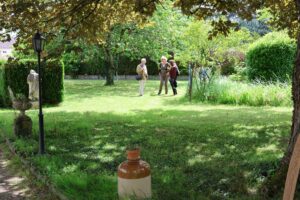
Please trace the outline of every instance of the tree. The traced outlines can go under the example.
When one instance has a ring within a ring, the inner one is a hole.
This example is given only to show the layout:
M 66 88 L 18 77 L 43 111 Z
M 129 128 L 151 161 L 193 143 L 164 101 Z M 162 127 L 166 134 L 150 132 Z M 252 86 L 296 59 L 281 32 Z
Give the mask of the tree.
M 21 40 L 30 43 L 33 34 L 37 29 L 44 33 L 49 40 L 55 37 L 59 34 L 63 34 L 65 39 L 84 38 L 92 43 L 96 44 L 104 48 L 105 56 L 106 60 L 109 65 L 107 69 L 107 85 L 113 84 L 112 74 L 114 69 L 113 57 L 110 51 L 111 47 L 111 36 L 110 32 L 114 29 L 115 25 L 130 22 L 141 23 L 145 21 L 149 15 L 153 13 L 159 0 L 121 0 L 115 1 L 89 0 L 85 0 L 39 1 L 35 1 L 27 0 L 23 1 L 13 0 L 0 0 L 0 40 L 10 40 L 10 32 L 16 32 L 18 40 L 17 43 Z
M 132 22 L 115 25 L 111 31 L 107 34 L 110 34 L 105 44 L 106 54 L 111 56 L 108 60 L 113 64 L 105 66 L 114 66 L 105 70 L 109 70 L 112 75 L 118 70 L 119 60 L 120 57 L 127 57 L 133 60 L 138 60 L 143 57 L 145 57 L 149 60 L 156 62 L 159 60 L 162 55 L 168 55 L 170 51 L 178 53 L 182 44 L 180 37 L 188 21 L 192 21 L 181 13 L 180 9 L 173 7 L 172 1 L 168 0 L 157 6 L 155 11 L 152 16 L 148 18 L 147 22 L 143 24 Z
M 176 0 L 176 6 L 181 7 L 185 14 L 194 16 L 200 19 L 204 19 L 209 18 L 213 19 L 212 23 L 213 29 L 210 33 L 210 38 L 221 33 L 225 35 L 229 34 L 231 28 L 238 28 L 237 23 L 231 21 L 229 17 L 232 13 L 244 20 L 250 20 L 254 18 L 257 10 L 262 9 L 268 9 L 272 17 L 270 20 L 270 24 L 274 27 L 281 30 L 287 29 L 291 37 L 298 38 L 298 43 L 297 52 L 292 81 L 292 93 L 294 106 L 291 130 L 291 135 L 287 149 L 281 161 L 281 163 L 275 175 L 269 178 L 264 188 L 262 188 L 265 194 L 271 195 L 277 192 L 283 186 L 287 170 L 295 144 L 297 138 L 300 130 L 300 36 L 299 31 L 300 25 L 299 20 L 300 0 L 267 0 L 263 1 L 253 0 L 246 0 L 242 1 L 238 0 L 227 1 L 203 0 L 199 1 L 191 0 Z
M 123 44 L 120 50 L 123 51 L 123 54 L 134 59 L 138 59 L 142 57 L 146 57 L 154 61 L 158 61 L 162 55 L 168 55 L 170 51 L 176 53 L 182 50 L 182 43 L 181 36 L 186 26 L 191 20 L 186 17 L 178 8 L 174 8 L 172 1 L 168 0 L 161 4 L 162 5 L 157 5 L 156 10 L 154 13 L 142 27 L 137 24 L 131 24 L 131 29 L 125 33 L 123 40 Z
M 183 50 L 179 52 L 179 60 L 185 64 L 191 61 L 193 61 L 198 65 L 204 66 L 208 63 L 213 60 L 220 62 L 224 62 L 226 59 L 226 52 L 228 55 L 228 51 L 235 51 L 244 52 L 247 47 L 253 41 L 255 37 L 252 36 L 248 30 L 244 28 L 237 31 L 230 31 L 227 37 L 220 35 L 211 39 L 211 40 L 208 39 L 209 33 L 212 29 L 212 27 L 209 23 L 209 21 L 199 20 L 201 21 L 193 21 L 188 24 L 182 34 L 180 40 L 183 41 Z

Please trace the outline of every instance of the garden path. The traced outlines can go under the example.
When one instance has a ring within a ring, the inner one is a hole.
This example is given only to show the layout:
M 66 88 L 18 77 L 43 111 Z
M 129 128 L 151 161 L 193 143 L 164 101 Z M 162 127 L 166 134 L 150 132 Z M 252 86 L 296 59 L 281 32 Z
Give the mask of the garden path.
M 13 174 L 9 168 L 8 164 L 8 160 L 4 158 L 2 150 L 0 148 L 0 200 L 22 200 L 27 198 L 26 191 L 27 193 L 28 189 L 23 183 L 25 179 L 21 177 Z

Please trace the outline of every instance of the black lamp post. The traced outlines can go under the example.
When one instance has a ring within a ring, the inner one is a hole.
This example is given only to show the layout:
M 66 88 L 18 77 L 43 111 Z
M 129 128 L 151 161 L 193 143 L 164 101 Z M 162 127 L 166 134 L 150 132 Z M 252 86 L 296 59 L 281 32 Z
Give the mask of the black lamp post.
M 44 39 L 39 31 L 37 31 L 33 37 L 33 45 L 34 49 L 38 56 L 38 65 L 39 83 L 39 152 L 40 154 L 44 154 L 45 152 L 44 133 L 44 118 L 42 108 L 42 80 L 41 61 L 41 53 L 43 50 L 43 41 Z

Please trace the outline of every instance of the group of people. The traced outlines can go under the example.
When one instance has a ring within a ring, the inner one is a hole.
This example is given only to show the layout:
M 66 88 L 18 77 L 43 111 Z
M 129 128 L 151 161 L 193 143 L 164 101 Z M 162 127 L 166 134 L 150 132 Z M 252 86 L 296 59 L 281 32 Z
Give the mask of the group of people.
M 158 71 L 159 69 L 160 84 L 158 94 L 160 96 L 164 85 L 166 96 L 168 93 L 168 83 L 169 81 L 173 91 L 173 95 L 177 95 L 177 77 L 179 74 L 179 69 L 174 60 L 171 60 L 168 62 L 166 57 L 162 55 L 161 60 Z M 136 78 L 139 82 L 139 95 L 142 96 L 144 95 L 145 84 L 147 79 L 148 79 L 148 73 L 146 63 L 147 62 L 145 58 L 143 58 L 142 60 L 141 58 L 141 63 L 137 66 L 136 70 L 137 74 L 137 78 Z

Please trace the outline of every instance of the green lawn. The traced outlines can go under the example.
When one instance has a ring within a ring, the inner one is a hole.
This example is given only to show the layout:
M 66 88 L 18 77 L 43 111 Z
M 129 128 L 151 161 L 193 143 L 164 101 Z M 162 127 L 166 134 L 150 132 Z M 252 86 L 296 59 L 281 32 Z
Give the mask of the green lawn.
M 103 81 L 65 81 L 65 87 L 66 91 L 64 103 L 57 107 L 50 107 L 45 109 L 45 123 L 47 155 L 43 157 L 36 155 L 38 148 L 38 126 L 37 111 L 28 112 L 34 122 L 34 135 L 32 139 L 24 140 L 13 139 L 15 145 L 21 154 L 31 161 L 46 175 L 71 199 L 117 199 L 117 180 L 116 171 L 117 167 L 125 158 L 124 150 L 128 144 L 139 144 L 142 150 L 142 158 L 150 163 L 152 169 L 153 195 L 154 199 L 168 200 L 191 199 L 258 199 L 256 192 L 261 183 L 268 174 L 272 173 L 287 145 L 291 121 L 291 109 L 283 107 L 250 107 L 201 104 L 190 104 L 185 99 L 186 82 L 179 82 L 179 96 L 168 95 L 156 96 L 159 81 L 147 81 L 146 96 L 138 97 L 136 81 L 118 81 L 114 87 L 105 87 Z M 4 128 L 11 138 L 12 122 L 14 112 L 3 109 L 0 113 L 0 126 Z

